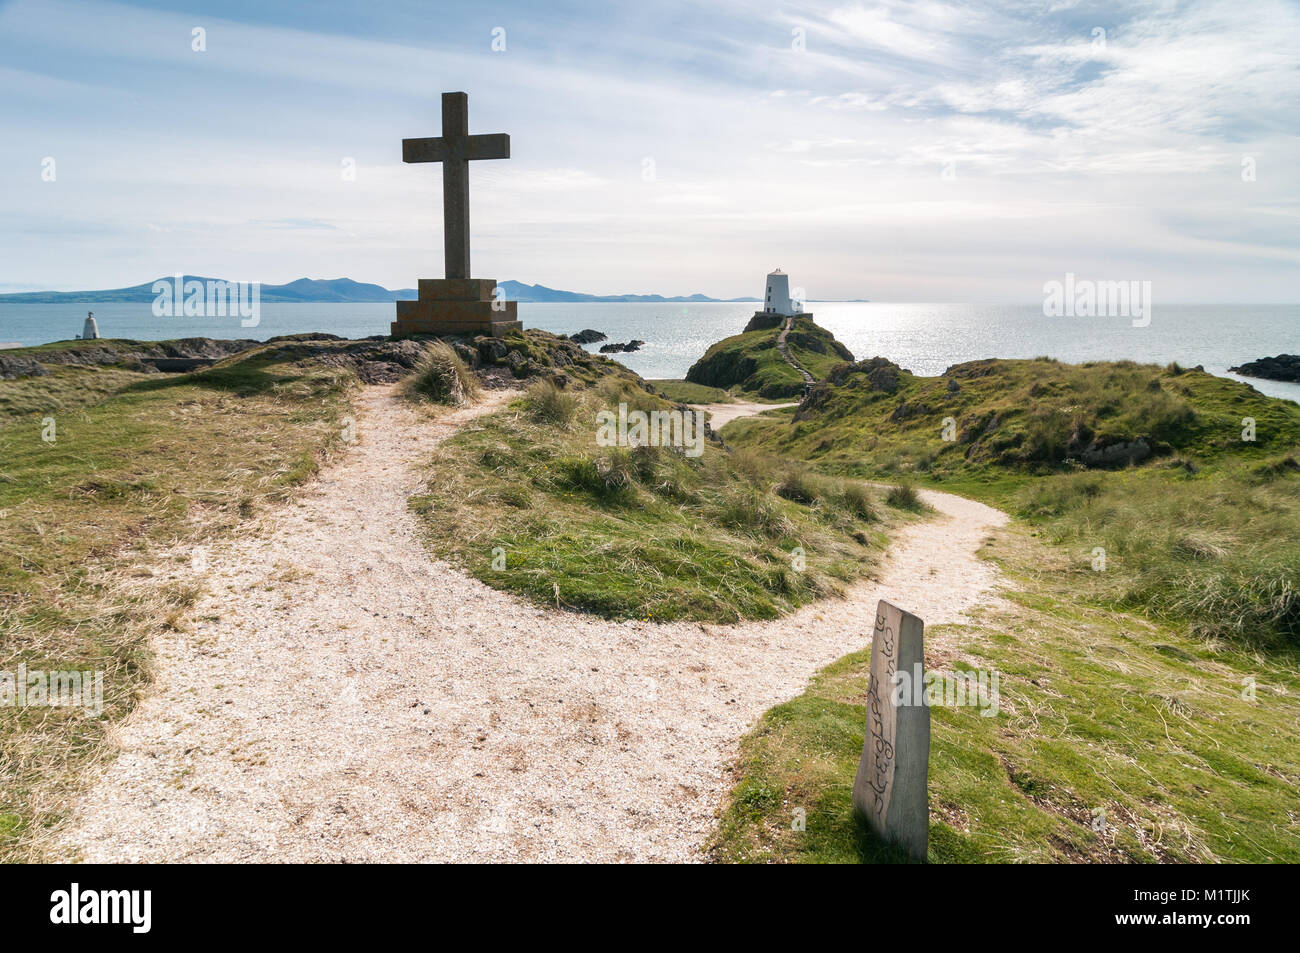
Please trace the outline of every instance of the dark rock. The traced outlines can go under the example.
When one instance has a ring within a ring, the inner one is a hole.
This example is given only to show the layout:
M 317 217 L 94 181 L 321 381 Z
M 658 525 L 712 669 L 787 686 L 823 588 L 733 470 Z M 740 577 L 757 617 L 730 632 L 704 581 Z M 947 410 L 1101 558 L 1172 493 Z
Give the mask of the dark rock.
M 571 335 L 569 339 L 579 344 L 589 344 L 607 340 L 607 335 L 601 332 L 591 329 L 585 329 L 575 334 Z
M 983 377 L 995 373 L 998 369 L 997 359 L 981 359 L 951 366 L 944 371 L 944 376 L 951 377 L 971 379 Z
M 394 376 L 393 365 L 384 362 L 370 361 L 361 361 L 354 365 L 358 377 L 363 383 L 370 384 L 390 383 L 404 375 L 399 374 Z
M 451 344 L 453 350 L 470 369 L 477 369 L 481 361 L 479 349 L 460 341 Z
M 490 337 L 479 337 L 475 342 L 482 362 L 486 364 L 493 364 L 505 358 L 508 351 L 506 344 L 501 339 Z
M 7 357 L 0 353 L 0 380 L 11 380 L 23 377 L 48 375 L 49 371 L 39 362 L 34 359 L 26 357 Z
M 482 369 L 479 373 L 480 380 L 486 389 L 493 390 L 508 389 L 516 386 L 514 375 L 507 368 L 490 366 Z
M 300 363 L 312 363 L 353 370 L 365 384 L 391 383 L 400 380 L 423 361 L 427 353 L 424 345 L 415 340 L 386 338 L 351 341 L 340 339 L 334 341 L 323 339 L 288 341 L 269 353 L 273 356 L 287 357 Z
M 780 326 L 784 320 L 784 316 L 759 311 L 755 313 L 745 327 L 743 333 L 758 330 L 765 330 L 774 329 Z
M 851 363 L 839 364 L 832 368 L 827 377 L 828 382 L 837 386 L 859 386 L 863 380 L 870 390 L 893 394 L 899 388 L 901 368 L 884 357 L 874 357 L 867 360 Z M 853 380 L 857 375 L 861 375 L 861 380 Z
M 888 418 L 893 422 L 901 422 L 934 414 L 937 410 L 929 405 L 922 402 L 915 402 L 901 401 Z
M 599 353 L 630 353 L 639 350 L 646 342 L 634 339 L 626 343 L 613 343 L 602 345 L 599 349 Z
M 1237 366 L 1229 368 L 1230 372 L 1240 374 L 1244 376 L 1289 382 L 1300 383 L 1300 355 L 1292 354 L 1280 354 L 1275 357 L 1266 357 Z
M 837 364 L 828 372 L 826 379 L 811 386 L 807 391 L 793 417 L 794 423 L 810 419 L 815 413 L 828 404 L 839 387 L 860 388 L 892 394 L 898 390 L 902 368 L 881 356 L 858 362 Z
M 803 350 L 821 354 L 833 354 L 842 360 L 849 363 L 853 362 L 854 356 L 850 350 L 840 342 L 833 339 L 827 340 L 825 337 L 801 330 L 797 327 L 786 336 L 786 347 L 793 347 Z
M 1131 441 L 1120 441 L 1104 445 L 1094 441 L 1085 448 L 1071 454 L 1089 467 L 1102 468 L 1118 468 L 1143 461 L 1152 455 L 1151 447 L 1145 438 L 1139 437 Z
M 151 373 L 160 369 L 176 372 L 189 371 L 263 344 L 250 339 L 222 340 L 203 338 L 187 338 L 172 341 L 152 342 L 120 341 L 116 347 L 100 343 L 90 343 L 62 348 L 42 350 L 36 356 L 7 359 L 37 361 L 42 364 L 82 366 L 119 366 L 132 370 Z
M 295 334 L 275 336 L 267 339 L 266 344 L 299 341 L 342 341 L 347 339 L 337 335 L 323 332 L 306 332 Z M 385 340 L 388 336 L 378 335 L 362 340 Z

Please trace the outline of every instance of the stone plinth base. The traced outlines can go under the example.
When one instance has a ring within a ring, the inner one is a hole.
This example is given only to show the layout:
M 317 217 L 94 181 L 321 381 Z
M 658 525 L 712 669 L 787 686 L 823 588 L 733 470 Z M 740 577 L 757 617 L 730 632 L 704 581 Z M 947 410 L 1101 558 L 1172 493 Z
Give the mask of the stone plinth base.
M 522 327 L 517 317 L 517 302 L 495 301 L 493 295 L 496 285 L 495 279 L 419 279 L 417 301 L 396 301 L 396 319 L 391 326 L 392 337 L 402 337 L 417 334 L 486 334 L 501 338 L 509 329 Z

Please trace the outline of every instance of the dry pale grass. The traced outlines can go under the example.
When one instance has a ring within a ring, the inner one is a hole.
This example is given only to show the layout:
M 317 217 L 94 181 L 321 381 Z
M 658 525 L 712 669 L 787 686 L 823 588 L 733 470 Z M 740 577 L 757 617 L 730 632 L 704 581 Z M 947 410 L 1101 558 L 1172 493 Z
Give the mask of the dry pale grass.
M 0 500 L 6 535 L 0 546 L 0 669 L 13 672 L 21 662 L 30 671 L 102 671 L 105 707 L 99 717 L 81 708 L 34 706 L 0 711 L 0 860 L 41 860 L 46 831 L 64 817 L 86 769 L 103 757 L 112 728 L 137 705 L 152 674 L 151 638 L 179 627 L 201 593 L 178 570 L 201 556 L 201 548 L 292 493 L 344 439 L 350 377 L 266 363 L 253 354 L 200 374 L 137 380 L 102 400 L 55 412 L 58 438 L 52 443 L 42 442 L 40 422 L 21 415 L 0 419 L 0 458 L 5 461 Z M 98 381 L 95 369 L 67 368 L 50 377 L 61 392 L 80 369 Z M 23 381 L 24 400 L 31 399 L 32 380 Z

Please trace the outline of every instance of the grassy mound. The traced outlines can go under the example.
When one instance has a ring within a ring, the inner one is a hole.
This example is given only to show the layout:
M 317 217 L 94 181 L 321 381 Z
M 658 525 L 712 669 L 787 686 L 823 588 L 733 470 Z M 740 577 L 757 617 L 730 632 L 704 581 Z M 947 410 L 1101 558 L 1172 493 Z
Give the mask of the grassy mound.
M 820 476 L 752 454 L 730 454 L 709 442 L 698 457 L 672 447 L 598 446 L 596 415 L 600 410 L 671 410 L 673 405 L 626 378 L 613 378 L 579 391 L 538 382 L 508 410 L 471 425 L 441 446 L 425 493 L 411 502 L 427 528 L 426 543 L 437 556 L 455 559 L 480 580 L 550 605 L 578 609 L 613 618 L 731 620 L 774 617 L 840 588 L 863 572 L 878 557 L 888 523 L 904 517 L 878 504 L 861 484 Z
M 778 329 L 764 328 L 745 332 L 725 339 L 713 345 L 687 372 L 686 381 L 725 390 L 734 390 L 768 399 L 797 397 L 803 393 L 804 379 L 797 369 L 784 359 L 777 347 Z M 835 366 L 853 360 L 852 354 L 828 331 L 807 318 L 797 318 L 786 342 L 790 355 L 817 378 L 822 378 Z
M 1115 469 L 1179 452 L 1206 460 L 1228 454 L 1265 454 L 1300 444 L 1300 406 L 1264 396 L 1245 384 L 1194 371 L 1123 362 L 1070 365 L 1051 360 L 985 360 L 956 365 L 938 377 L 918 377 L 881 358 L 835 368 L 788 418 L 739 421 L 727 432 L 730 440 L 876 477 L 918 473 L 946 480 L 983 479 L 1057 472 L 1079 465 L 1092 469 Z M 1245 417 L 1255 420 L 1255 441 L 1242 441 Z
M 879 358 L 834 370 L 793 413 L 738 420 L 725 429 L 729 443 L 808 461 L 829 473 L 918 480 L 990 500 L 1038 525 L 1048 539 L 1070 546 L 1076 566 L 1090 581 L 1078 594 L 1117 608 L 1145 610 L 1166 621 L 1186 623 L 1206 637 L 1244 639 L 1262 646 L 1300 642 L 1300 481 L 1287 461 L 1300 454 L 1300 406 L 1265 396 L 1244 384 L 1173 366 L 1162 368 L 1125 362 L 1070 365 L 1050 360 L 973 362 L 955 366 L 938 378 L 920 378 Z M 1104 573 L 1091 570 L 1096 548 L 1107 556 Z M 1247 417 L 1254 421 L 1254 441 L 1241 439 Z
M 638 376 L 619 363 L 603 356 L 590 353 L 573 341 L 544 331 L 512 329 L 502 338 L 477 337 L 469 342 L 455 340 L 452 346 L 466 361 L 471 369 L 489 370 L 493 368 L 508 370 L 514 378 L 522 380 L 538 378 L 551 380 L 562 386 L 572 381 L 580 385 L 590 385 L 614 376 L 639 381 Z

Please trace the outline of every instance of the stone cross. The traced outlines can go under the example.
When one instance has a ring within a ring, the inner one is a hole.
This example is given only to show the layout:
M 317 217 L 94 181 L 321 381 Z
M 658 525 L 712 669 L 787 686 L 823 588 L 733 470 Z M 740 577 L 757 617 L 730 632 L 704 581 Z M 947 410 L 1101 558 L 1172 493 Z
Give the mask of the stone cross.
M 853 805 L 877 834 L 905 849 L 913 859 L 925 862 L 928 848 L 928 765 L 930 734 L 929 708 L 919 697 L 920 692 L 898 692 L 895 674 L 901 671 L 923 679 L 923 620 L 881 599 L 878 606 L 873 637 L 867 698 L 866 737 L 853 789 Z
M 442 94 L 442 137 L 403 139 L 403 161 L 407 163 L 443 162 L 444 243 L 446 279 L 469 279 L 470 272 L 468 164 L 470 160 L 510 158 L 510 142 L 508 134 L 469 135 L 467 94 L 463 92 L 447 92 Z

